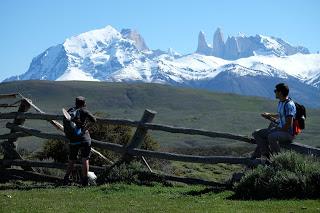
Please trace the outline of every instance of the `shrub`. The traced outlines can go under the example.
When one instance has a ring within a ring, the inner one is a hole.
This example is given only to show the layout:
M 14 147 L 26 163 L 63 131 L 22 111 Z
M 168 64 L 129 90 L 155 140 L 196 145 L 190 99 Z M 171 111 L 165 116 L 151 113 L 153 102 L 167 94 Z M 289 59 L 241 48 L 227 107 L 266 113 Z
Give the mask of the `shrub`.
M 128 143 L 130 140 L 132 133 L 132 131 L 130 127 L 117 125 L 111 125 L 99 123 L 95 123 L 90 125 L 88 129 L 89 129 L 91 137 L 92 138 L 101 141 L 106 141 L 112 143 L 124 145 Z M 107 149 L 94 148 L 109 159 L 114 160 L 120 157 L 120 155 L 114 152 L 106 150 Z M 90 164 L 94 165 L 98 165 L 100 166 L 105 164 L 105 161 L 103 159 L 96 155 L 91 155 L 90 160 Z
M 106 141 L 112 143 L 118 144 L 125 145 L 129 143 L 133 133 L 132 128 L 127 126 L 117 125 L 113 125 L 98 123 L 93 123 L 88 128 L 90 132 L 92 138 L 101 141 Z M 142 149 L 151 150 L 156 150 L 159 148 L 159 144 L 149 135 L 147 134 L 141 146 Z M 118 159 L 121 155 L 114 152 L 103 149 L 97 148 L 95 149 L 108 158 L 114 160 Z M 105 161 L 96 155 L 91 155 L 90 160 L 91 165 L 101 165 L 105 164 Z
M 311 157 L 305 157 L 299 154 L 292 152 L 285 152 L 272 157 L 270 165 L 266 166 L 261 165 L 254 169 L 246 173 L 239 183 L 235 185 L 235 197 L 245 199 L 251 199 L 286 198 L 320 198 L 320 162 Z
M 68 152 L 67 147 L 64 141 L 60 140 L 53 139 L 51 140 L 47 140 L 44 145 L 43 150 L 44 151 L 38 152 L 36 153 L 34 157 L 39 159 L 41 160 L 48 159 L 52 159 L 56 162 L 60 162 L 63 163 L 67 162 L 68 158 L 67 159 Z
M 89 133 L 90 131 L 91 138 L 101 141 L 106 141 L 112 143 L 124 145 L 128 143 L 132 136 L 132 130 L 130 127 L 119 125 L 112 125 L 100 123 L 90 123 L 88 127 Z M 60 140 L 47 140 L 43 148 L 43 152 L 38 152 L 35 157 L 42 160 L 51 158 L 58 162 L 66 162 L 67 160 L 68 151 L 65 145 L 65 142 Z M 141 148 L 150 150 L 154 150 L 158 149 L 159 145 L 156 141 L 152 139 L 150 135 L 147 135 L 143 143 Z M 103 149 L 95 148 L 95 149 L 108 158 L 112 160 L 115 160 L 121 156 L 114 152 Z M 105 164 L 105 161 L 96 155 L 91 155 L 90 160 L 90 165 L 96 165 L 100 166 Z
M 167 181 L 166 181 L 164 177 L 158 174 L 153 173 L 146 171 L 145 166 L 143 165 L 138 161 L 132 161 L 128 163 L 123 163 L 106 172 L 99 176 L 97 180 L 97 184 L 113 183 L 118 182 L 131 184 L 148 185 L 153 185 L 156 183 L 160 183 L 167 186 L 171 186 L 171 184 Z
M 109 183 L 118 182 L 133 183 L 137 183 L 138 181 L 138 173 L 143 170 L 142 164 L 136 161 L 134 161 L 128 164 L 124 163 L 114 167 L 113 169 L 108 172 L 106 172 L 102 175 L 101 175 L 97 181 L 98 185 L 100 182 L 100 184 L 108 182 Z

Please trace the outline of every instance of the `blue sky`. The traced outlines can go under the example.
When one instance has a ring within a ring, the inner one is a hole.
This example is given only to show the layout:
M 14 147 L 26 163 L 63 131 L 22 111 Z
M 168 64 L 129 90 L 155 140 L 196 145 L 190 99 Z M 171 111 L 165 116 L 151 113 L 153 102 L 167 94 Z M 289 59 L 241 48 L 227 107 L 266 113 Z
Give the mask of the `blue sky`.
M 10 76 L 24 73 L 28 68 L 33 58 L 51 46 L 62 43 L 66 38 L 87 31 L 104 27 L 109 24 L 120 31 L 124 27 L 138 30 L 144 38 L 149 48 L 166 50 L 170 47 L 184 54 L 194 52 L 197 46 L 197 39 L 200 29 L 205 32 L 208 42 L 212 43 L 213 32 L 220 26 L 223 30 L 225 37 L 235 35 L 241 32 L 247 35 L 263 34 L 279 37 L 294 45 L 302 45 L 308 48 L 313 53 L 320 51 L 320 1 L 316 0 L 259 0 L 226 0 L 222 1 L 208 0 L 164 0 L 160 1 L 144 0 L 120 0 L 114 1 L 100 0 L 0 0 L 0 59 L 0 81 Z

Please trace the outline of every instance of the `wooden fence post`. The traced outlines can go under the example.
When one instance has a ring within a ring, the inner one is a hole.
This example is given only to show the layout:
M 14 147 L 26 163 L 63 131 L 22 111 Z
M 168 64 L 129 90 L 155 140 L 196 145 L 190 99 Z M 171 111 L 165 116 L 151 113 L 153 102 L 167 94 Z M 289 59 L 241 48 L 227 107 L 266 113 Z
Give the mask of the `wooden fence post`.
M 148 123 L 152 121 L 156 113 L 157 112 L 147 109 L 146 109 L 138 125 L 134 135 L 131 140 L 127 145 L 125 148 L 124 154 L 123 155 L 121 159 L 116 162 L 110 167 L 109 166 L 108 171 L 110 171 L 115 167 L 120 165 L 125 162 L 130 162 L 133 158 L 133 156 L 129 152 L 135 148 L 139 148 L 143 142 L 145 137 L 147 133 L 147 129 L 140 124 Z M 146 162 L 147 167 L 149 168 L 149 166 Z M 153 170 L 149 169 L 150 170 L 152 171 Z
M 22 159 L 21 155 L 16 151 L 16 145 L 14 144 L 17 140 L 17 138 L 12 138 L 14 139 L 9 139 L 1 144 L 4 151 L 4 159 Z M 28 111 L 30 108 L 31 107 L 27 99 L 22 99 L 20 103 L 20 105 L 18 111 L 20 113 L 24 113 Z M 13 122 L 13 123 L 17 125 L 21 125 L 24 124 L 25 120 L 24 118 L 19 118 L 19 113 Z M 24 170 L 33 171 L 33 169 L 29 166 L 22 166 L 22 167 Z M 13 130 L 10 130 L 10 133 L 14 133 L 17 131 Z
M 140 121 L 139 125 L 138 125 L 134 135 L 131 140 L 127 145 L 126 148 L 127 150 L 131 150 L 135 148 L 140 148 L 146 135 L 148 130 L 140 124 L 148 123 L 152 122 L 152 121 L 155 116 L 156 113 L 157 112 L 146 109 Z

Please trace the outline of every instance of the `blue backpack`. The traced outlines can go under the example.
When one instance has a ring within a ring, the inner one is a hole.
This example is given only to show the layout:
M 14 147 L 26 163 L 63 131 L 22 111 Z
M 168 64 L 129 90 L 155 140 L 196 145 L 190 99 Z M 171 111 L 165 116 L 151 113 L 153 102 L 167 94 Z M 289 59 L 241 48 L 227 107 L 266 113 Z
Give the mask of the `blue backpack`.
M 75 108 L 72 108 L 68 110 L 68 114 L 70 115 L 70 119 L 67 119 L 65 116 L 63 119 L 64 132 L 67 138 L 73 140 L 77 140 L 81 135 L 82 137 L 82 132 L 81 128 L 77 126 L 75 121 L 78 120 L 80 120 L 80 110 Z

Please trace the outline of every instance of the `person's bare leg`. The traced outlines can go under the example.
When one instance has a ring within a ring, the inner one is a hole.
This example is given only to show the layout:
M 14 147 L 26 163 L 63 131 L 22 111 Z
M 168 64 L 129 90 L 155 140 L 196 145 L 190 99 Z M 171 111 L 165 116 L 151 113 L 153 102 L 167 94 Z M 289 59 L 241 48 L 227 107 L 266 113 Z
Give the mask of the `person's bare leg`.
M 82 158 L 82 175 L 85 176 L 83 177 L 88 176 L 89 166 L 89 160 L 85 158 Z
M 259 129 L 252 133 L 252 135 L 254 138 L 257 145 L 257 147 L 252 157 L 254 158 L 259 157 L 261 157 L 261 155 L 268 157 L 270 152 L 269 148 L 268 139 L 268 135 L 270 132 L 270 130 L 268 129 Z
M 87 186 L 88 184 L 88 178 L 89 164 L 89 160 L 86 158 L 82 158 L 82 184 L 83 186 Z
M 74 170 L 74 165 L 75 161 L 73 160 L 69 160 L 68 163 L 68 165 L 66 173 L 64 177 L 64 184 L 68 184 L 70 175 Z

